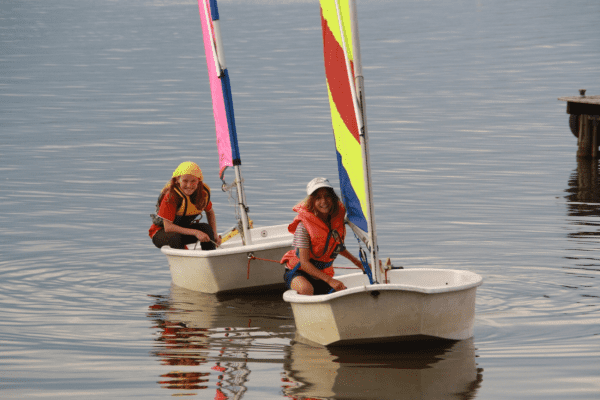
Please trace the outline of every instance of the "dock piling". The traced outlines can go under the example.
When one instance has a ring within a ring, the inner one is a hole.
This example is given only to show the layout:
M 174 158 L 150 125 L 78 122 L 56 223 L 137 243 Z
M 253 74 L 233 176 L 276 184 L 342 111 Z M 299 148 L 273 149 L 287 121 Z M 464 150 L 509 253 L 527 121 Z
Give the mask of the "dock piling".
M 597 158 L 599 142 L 598 137 L 598 124 L 600 120 L 600 96 L 586 96 L 586 89 L 579 89 L 580 96 L 564 97 L 557 98 L 558 100 L 567 102 L 567 113 L 573 116 L 577 116 L 578 122 L 577 142 L 578 146 L 577 157 L 586 157 Z

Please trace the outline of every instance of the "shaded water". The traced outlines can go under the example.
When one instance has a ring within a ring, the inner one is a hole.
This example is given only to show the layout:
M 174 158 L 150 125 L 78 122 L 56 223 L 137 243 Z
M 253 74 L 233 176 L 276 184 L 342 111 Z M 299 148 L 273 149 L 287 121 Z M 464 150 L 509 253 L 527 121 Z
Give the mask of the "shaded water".
M 598 238 L 598 162 L 575 159 L 576 140 L 569 132 L 564 104 L 555 99 L 586 87 L 589 94 L 600 94 L 597 20 L 600 4 L 594 0 L 566 2 L 534 0 L 516 1 L 364 1 L 358 2 L 374 183 L 376 218 L 381 254 L 406 267 L 448 267 L 475 271 L 486 279 L 478 291 L 475 337 L 462 343 L 330 351 L 296 342 L 291 309 L 275 294 L 260 297 L 203 295 L 172 287 L 165 257 L 153 246 L 146 234 L 157 194 L 177 164 L 189 158 L 201 164 L 209 186 L 219 188 L 212 113 L 196 3 L 192 1 L 140 0 L 56 0 L 52 2 L 7 0 L 0 3 L 0 345 L 0 395 L 4 398 L 162 398 L 181 394 L 200 399 L 357 398 L 593 399 L 599 396 L 600 323 Z M 292 220 L 291 208 L 303 195 L 305 183 L 318 174 L 337 180 L 323 70 L 317 1 L 220 1 L 220 10 L 251 216 L 261 226 Z M 225 195 L 215 190 L 214 201 L 221 229 L 233 224 L 232 210 Z

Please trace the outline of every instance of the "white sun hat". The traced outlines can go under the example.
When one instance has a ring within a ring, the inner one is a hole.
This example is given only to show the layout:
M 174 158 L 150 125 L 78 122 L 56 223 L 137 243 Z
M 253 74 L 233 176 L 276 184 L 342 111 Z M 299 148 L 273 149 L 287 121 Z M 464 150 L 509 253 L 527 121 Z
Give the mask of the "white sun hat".
M 323 177 L 317 177 L 310 181 L 307 185 L 307 194 L 309 195 L 313 194 L 316 190 L 324 187 L 328 188 L 333 189 L 333 187 L 327 179 Z

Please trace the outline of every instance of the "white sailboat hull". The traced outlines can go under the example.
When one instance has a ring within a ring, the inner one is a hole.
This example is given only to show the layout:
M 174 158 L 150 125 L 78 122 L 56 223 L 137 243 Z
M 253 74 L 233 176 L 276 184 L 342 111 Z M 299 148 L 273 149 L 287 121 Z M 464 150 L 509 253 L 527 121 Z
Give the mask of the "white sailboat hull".
M 366 275 L 359 273 L 336 277 L 346 285 L 347 289 L 327 295 L 313 296 L 300 295 L 295 291 L 289 290 L 284 293 L 283 299 L 290 303 L 295 319 L 297 332 L 301 337 L 324 346 L 415 339 L 426 337 L 455 340 L 463 340 L 473 336 L 476 288 L 483 283 L 482 276 L 468 271 L 441 269 L 415 269 L 389 270 L 387 276 L 390 283 L 370 285 Z
M 252 241 L 251 245 L 244 246 L 239 235 L 227 241 L 219 248 L 215 250 L 206 251 L 198 249 L 194 250 L 175 249 L 165 246 L 160 249 L 167 257 L 169 263 L 173 284 L 191 290 L 206 293 L 214 293 L 283 287 L 283 279 L 284 267 L 274 261 L 279 261 L 285 252 L 291 249 L 293 235 L 287 231 L 288 224 L 263 227 L 251 229 Z M 253 259 L 249 262 L 249 256 L 255 257 L 273 261 Z

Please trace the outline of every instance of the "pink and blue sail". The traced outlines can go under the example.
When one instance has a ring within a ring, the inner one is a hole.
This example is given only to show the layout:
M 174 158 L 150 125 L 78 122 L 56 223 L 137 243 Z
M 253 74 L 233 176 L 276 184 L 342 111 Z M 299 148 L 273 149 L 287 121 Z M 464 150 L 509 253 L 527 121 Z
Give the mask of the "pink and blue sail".
M 237 189 L 237 193 L 239 212 L 239 217 L 243 230 L 242 239 L 245 246 L 253 243 L 250 233 L 250 222 L 247 214 L 248 210 L 242 182 L 241 169 L 241 160 L 238 145 L 231 89 L 228 71 L 226 65 L 220 31 L 219 14 L 216 0 L 198 0 L 199 11 L 202 27 L 205 51 L 211 92 L 216 132 L 217 146 L 219 157 L 219 176 L 223 182 L 223 190 L 228 190 L 225 183 L 224 174 L 227 167 L 233 167 L 235 174 L 234 184 Z
M 217 145 L 219 157 L 219 175 L 222 180 L 226 168 L 236 165 L 241 165 L 237 136 L 229 75 L 227 69 L 220 39 L 220 30 L 218 26 L 219 17 L 217 0 L 198 0 L 199 11 L 201 22 L 213 105 L 213 109 L 216 131 Z

